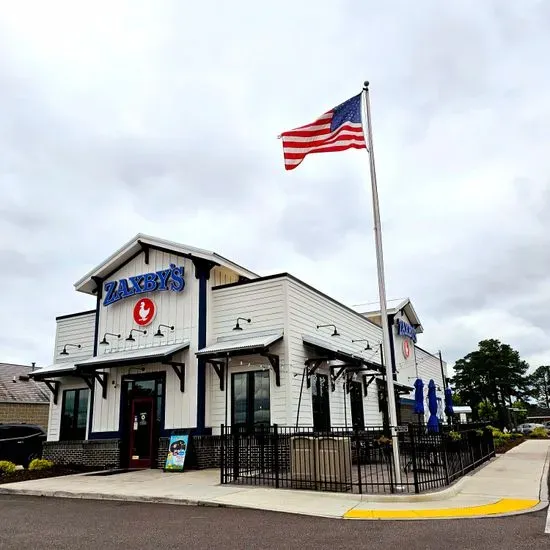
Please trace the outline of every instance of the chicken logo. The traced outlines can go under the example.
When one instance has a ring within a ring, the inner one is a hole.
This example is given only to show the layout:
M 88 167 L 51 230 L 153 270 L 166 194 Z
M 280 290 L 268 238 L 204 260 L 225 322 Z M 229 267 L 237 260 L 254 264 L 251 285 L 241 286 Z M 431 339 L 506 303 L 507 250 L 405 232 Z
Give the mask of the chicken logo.
M 155 304 L 151 299 L 147 298 L 141 298 L 135 305 L 133 311 L 133 317 L 136 324 L 140 326 L 146 326 L 150 324 L 153 320 L 155 316 L 156 312 L 156 308 Z

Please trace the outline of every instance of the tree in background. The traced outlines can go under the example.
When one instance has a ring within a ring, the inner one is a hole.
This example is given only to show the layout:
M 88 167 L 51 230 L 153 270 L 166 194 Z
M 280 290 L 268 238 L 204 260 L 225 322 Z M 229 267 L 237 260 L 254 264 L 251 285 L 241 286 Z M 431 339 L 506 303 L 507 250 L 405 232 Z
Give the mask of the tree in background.
M 498 420 L 498 416 L 497 411 L 493 405 L 488 401 L 481 401 L 477 408 L 477 413 L 479 420 L 488 422 L 493 423 Z
M 533 398 L 537 400 L 538 406 L 544 408 L 550 408 L 550 366 L 539 366 L 529 378 L 529 380 L 531 387 L 531 393 Z
M 530 378 L 526 376 L 528 364 L 520 358 L 519 353 L 508 345 L 502 343 L 496 339 L 488 339 L 479 342 L 477 349 L 456 362 L 454 366 L 455 375 L 453 381 L 456 392 L 461 398 L 471 406 L 473 414 L 479 420 L 481 411 L 488 415 L 489 411 L 484 403 L 490 403 L 496 412 L 496 420 L 502 427 L 511 423 L 509 409 L 513 402 L 529 394 Z

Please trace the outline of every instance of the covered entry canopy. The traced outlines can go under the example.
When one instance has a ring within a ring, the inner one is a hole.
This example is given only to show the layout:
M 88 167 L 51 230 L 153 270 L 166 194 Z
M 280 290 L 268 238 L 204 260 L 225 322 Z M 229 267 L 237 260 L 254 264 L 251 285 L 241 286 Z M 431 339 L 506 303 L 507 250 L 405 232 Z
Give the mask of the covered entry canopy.
M 197 357 L 204 358 L 206 363 L 210 363 L 218 376 L 220 381 L 220 390 L 224 392 L 224 383 L 226 364 L 229 357 L 243 355 L 259 355 L 267 358 L 274 370 L 276 379 L 276 385 L 280 387 L 280 365 L 279 356 L 275 354 L 269 353 L 269 347 L 283 338 L 283 331 L 272 331 L 248 335 L 244 338 L 222 339 L 220 338 L 217 343 L 208 346 L 196 352 Z
M 149 348 L 144 348 L 133 350 L 108 353 L 94 357 L 78 362 L 75 364 L 78 369 L 85 370 L 99 368 L 108 368 L 155 362 L 160 362 L 171 359 L 174 354 L 189 347 L 190 342 L 188 340 L 177 344 L 157 346 Z
M 57 399 L 60 383 L 56 378 L 67 376 L 73 376 L 83 379 L 92 391 L 96 380 L 102 388 L 102 397 L 107 398 L 107 386 L 108 372 L 96 370 L 103 369 L 158 362 L 171 366 L 180 380 L 180 391 L 183 392 L 185 388 L 185 363 L 172 361 L 172 357 L 177 353 L 189 347 L 189 340 L 177 344 L 157 346 L 149 348 L 108 353 L 73 363 L 59 363 L 35 371 L 29 374 L 37 380 L 45 383 L 52 392 L 54 397 L 54 403 L 57 403 Z
M 340 364 L 330 367 L 331 377 L 331 390 L 335 391 L 335 382 L 344 372 L 351 371 L 355 373 L 361 373 L 366 377 L 368 372 L 374 376 L 383 372 L 383 367 L 376 363 L 370 361 L 353 351 L 337 344 L 330 343 L 310 335 L 302 335 L 302 340 L 304 345 L 315 353 L 314 357 L 310 357 L 306 360 L 307 370 L 307 388 L 311 385 L 310 378 L 317 370 L 323 362 L 334 361 L 339 361 Z M 364 392 L 370 382 L 367 382 L 364 377 Z

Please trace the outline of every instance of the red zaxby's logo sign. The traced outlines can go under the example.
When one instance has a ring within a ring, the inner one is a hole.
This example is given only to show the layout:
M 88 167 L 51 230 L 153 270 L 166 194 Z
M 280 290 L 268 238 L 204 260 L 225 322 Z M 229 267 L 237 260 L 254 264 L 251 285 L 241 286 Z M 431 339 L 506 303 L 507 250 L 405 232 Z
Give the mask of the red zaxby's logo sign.
M 146 326 L 150 324 L 153 320 L 156 314 L 156 305 L 151 299 L 147 298 L 143 298 L 138 300 L 134 307 L 133 312 L 133 317 L 136 324 L 140 326 Z

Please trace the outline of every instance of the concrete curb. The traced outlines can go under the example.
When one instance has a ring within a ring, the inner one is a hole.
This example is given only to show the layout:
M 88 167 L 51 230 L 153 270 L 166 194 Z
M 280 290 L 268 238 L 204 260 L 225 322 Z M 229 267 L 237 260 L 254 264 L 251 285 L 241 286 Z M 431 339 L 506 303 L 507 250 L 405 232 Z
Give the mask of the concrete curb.
M 0 485 L 0 495 L 18 495 L 40 497 L 67 498 L 90 500 L 104 500 L 160 504 L 250 509 L 336 519 L 344 519 L 344 515 L 309 513 L 307 511 L 275 509 L 267 505 L 261 507 L 257 505 L 235 504 L 224 502 L 217 502 L 215 498 L 211 499 L 164 497 L 155 497 L 143 495 L 97 492 L 81 492 L 63 491 L 48 489 L 29 489 L 22 487 L 17 487 L 6 485 Z M 394 502 L 427 502 L 444 501 L 460 493 L 464 485 L 473 474 L 500 457 L 496 457 L 467 475 L 461 478 L 445 489 L 428 493 L 408 495 L 399 494 L 387 495 L 375 495 L 371 494 L 359 495 L 336 493 L 320 493 L 313 491 L 296 491 L 306 495 L 321 498 L 336 498 L 343 501 L 354 500 L 357 507 L 357 502 L 387 503 Z M 353 520 L 386 521 L 412 521 L 436 519 L 476 519 L 488 517 L 493 518 L 510 516 L 536 512 L 548 507 L 548 477 L 550 465 L 550 447 L 547 452 L 540 483 L 539 500 L 537 504 L 527 509 L 494 514 L 442 517 L 429 517 L 391 518 L 348 518 Z M 423 509 L 417 509 L 420 515 Z

